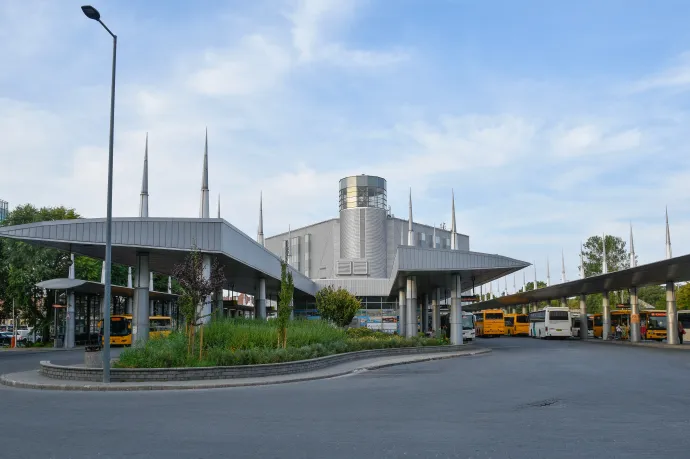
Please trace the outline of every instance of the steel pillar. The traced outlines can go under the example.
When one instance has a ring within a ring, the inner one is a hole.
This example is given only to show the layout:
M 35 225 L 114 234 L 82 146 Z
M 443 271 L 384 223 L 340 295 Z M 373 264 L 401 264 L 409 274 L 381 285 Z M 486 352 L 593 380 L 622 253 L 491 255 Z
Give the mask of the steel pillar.
M 422 315 L 422 321 L 421 319 L 422 327 L 422 331 L 423 333 L 427 333 L 429 329 L 428 311 L 429 301 L 429 296 L 428 294 L 424 294 L 423 301 L 423 303 L 421 307 Z
M 640 334 L 640 318 L 637 291 L 636 287 L 630 287 L 630 302 L 631 306 L 630 325 L 630 331 L 629 335 L 630 339 L 630 342 L 639 342 L 641 337 Z
M 406 302 L 406 337 L 413 337 L 417 335 L 418 324 L 417 321 L 417 292 L 416 277 L 412 276 L 407 277 Z
M 587 318 L 586 299 L 586 295 L 582 294 L 580 297 L 580 338 L 585 341 L 588 337 L 588 329 L 587 325 L 588 323 Z
M 678 320 L 677 309 L 674 286 L 674 282 L 666 282 L 666 299 L 667 321 L 667 343 L 670 344 L 676 345 L 680 344 L 678 329 Z
M 611 327 L 610 314 L 610 304 L 609 299 L 608 292 L 603 292 L 602 305 L 602 340 L 608 340 L 610 332 Z
M 260 319 L 265 320 L 267 315 L 266 310 L 266 282 L 264 278 L 261 278 L 258 285 L 257 294 L 255 298 L 255 317 Z
M 398 322 L 398 334 L 401 336 L 406 336 L 406 319 L 405 321 L 406 313 L 406 293 L 405 289 L 399 289 L 398 310 L 399 315 Z
M 451 296 L 450 319 L 449 321 L 450 325 L 450 341 L 452 345 L 459 345 L 463 344 L 462 333 L 462 317 L 461 294 L 462 293 L 461 286 L 461 280 L 460 275 L 454 273 L 451 277 Z
M 199 305 L 200 309 L 200 319 L 201 323 L 206 324 L 211 321 L 211 314 L 212 310 L 211 305 L 211 296 L 209 295 L 204 299 L 202 304 Z M 202 265 L 203 275 L 205 279 L 210 279 L 211 269 L 211 260 L 210 255 L 204 254 L 202 256 Z
M 440 300 L 441 302 L 440 293 L 440 288 L 436 288 L 432 297 L 432 329 L 436 335 L 439 331 L 441 326 L 440 315 Z
M 148 340 L 149 334 L 149 282 L 150 278 L 149 273 L 149 252 L 137 252 L 136 257 L 136 261 L 134 295 L 134 305 L 132 331 L 133 343 L 144 343 Z

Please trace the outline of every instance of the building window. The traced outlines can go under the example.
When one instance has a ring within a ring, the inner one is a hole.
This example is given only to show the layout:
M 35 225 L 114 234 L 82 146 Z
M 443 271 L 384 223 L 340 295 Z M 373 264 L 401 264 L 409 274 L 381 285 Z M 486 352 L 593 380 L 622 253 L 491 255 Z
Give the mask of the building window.
M 419 234 L 418 243 L 419 247 L 425 247 L 426 243 L 426 234 L 420 232 Z
M 289 264 L 299 271 L 300 269 L 300 237 L 296 236 L 291 238 L 290 243 L 290 247 L 288 257 L 288 264 Z
M 436 236 L 435 239 L 435 247 L 437 248 L 441 248 L 441 238 L 440 236 Z
M 450 238 L 446 238 L 444 239 L 445 247 L 446 249 L 450 249 L 451 245 L 450 247 Z

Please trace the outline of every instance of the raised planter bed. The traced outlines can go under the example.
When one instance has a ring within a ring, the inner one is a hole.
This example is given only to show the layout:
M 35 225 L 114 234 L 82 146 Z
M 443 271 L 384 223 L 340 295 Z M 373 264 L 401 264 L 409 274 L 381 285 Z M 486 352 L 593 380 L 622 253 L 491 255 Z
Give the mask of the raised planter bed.
M 368 350 L 345 353 L 305 360 L 272 364 L 212 367 L 174 368 L 151 368 L 147 369 L 139 368 L 111 368 L 111 382 L 141 382 L 207 380 L 220 379 L 249 378 L 292 374 L 313 371 L 346 362 L 375 357 L 450 352 L 471 349 L 472 345 L 446 345 Z M 48 361 L 40 361 L 40 372 L 43 376 L 60 380 L 73 380 L 97 382 L 102 381 L 102 369 L 73 366 L 55 365 Z

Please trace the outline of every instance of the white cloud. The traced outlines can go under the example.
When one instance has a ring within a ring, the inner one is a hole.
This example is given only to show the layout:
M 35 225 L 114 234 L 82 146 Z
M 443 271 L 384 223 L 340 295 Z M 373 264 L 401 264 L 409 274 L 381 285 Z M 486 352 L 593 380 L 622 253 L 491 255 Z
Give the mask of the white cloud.
M 557 128 L 554 133 L 551 145 L 555 153 L 562 156 L 569 157 L 627 151 L 638 147 L 642 140 L 642 135 L 639 129 L 611 130 L 598 125 L 588 124 L 567 128 Z
M 678 56 L 675 63 L 662 71 L 653 74 L 630 85 L 630 90 L 634 92 L 640 92 L 658 89 L 686 89 L 690 88 L 690 52 L 685 52 Z

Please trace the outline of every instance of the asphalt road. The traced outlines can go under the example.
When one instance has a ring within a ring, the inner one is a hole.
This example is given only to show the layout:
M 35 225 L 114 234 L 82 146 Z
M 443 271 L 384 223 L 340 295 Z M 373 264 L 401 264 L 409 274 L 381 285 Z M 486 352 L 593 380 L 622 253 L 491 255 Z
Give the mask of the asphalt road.
M 501 338 L 479 342 L 494 349 L 490 355 L 405 365 L 328 380 L 272 386 L 196 391 L 113 393 L 76 393 L 0 388 L 3 414 L 0 421 L 1 457 L 102 458 L 428 458 L 690 458 L 690 390 L 690 354 L 678 351 L 533 340 L 526 338 Z
M 65 350 L 49 351 L 45 352 L 41 350 L 6 350 L 0 351 L 0 374 L 33 370 L 39 368 L 39 362 L 43 360 L 49 360 L 54 363 L 59 364 L 70 364 L 83 363 L 84 359 L 84 348 L 78 348 L 71 350 Z M 117 357 L 123 348 L 112 348 L 111 353 L 112 357 Z M 0 453 L 2 452 L 2 448 L 0 444 Z

